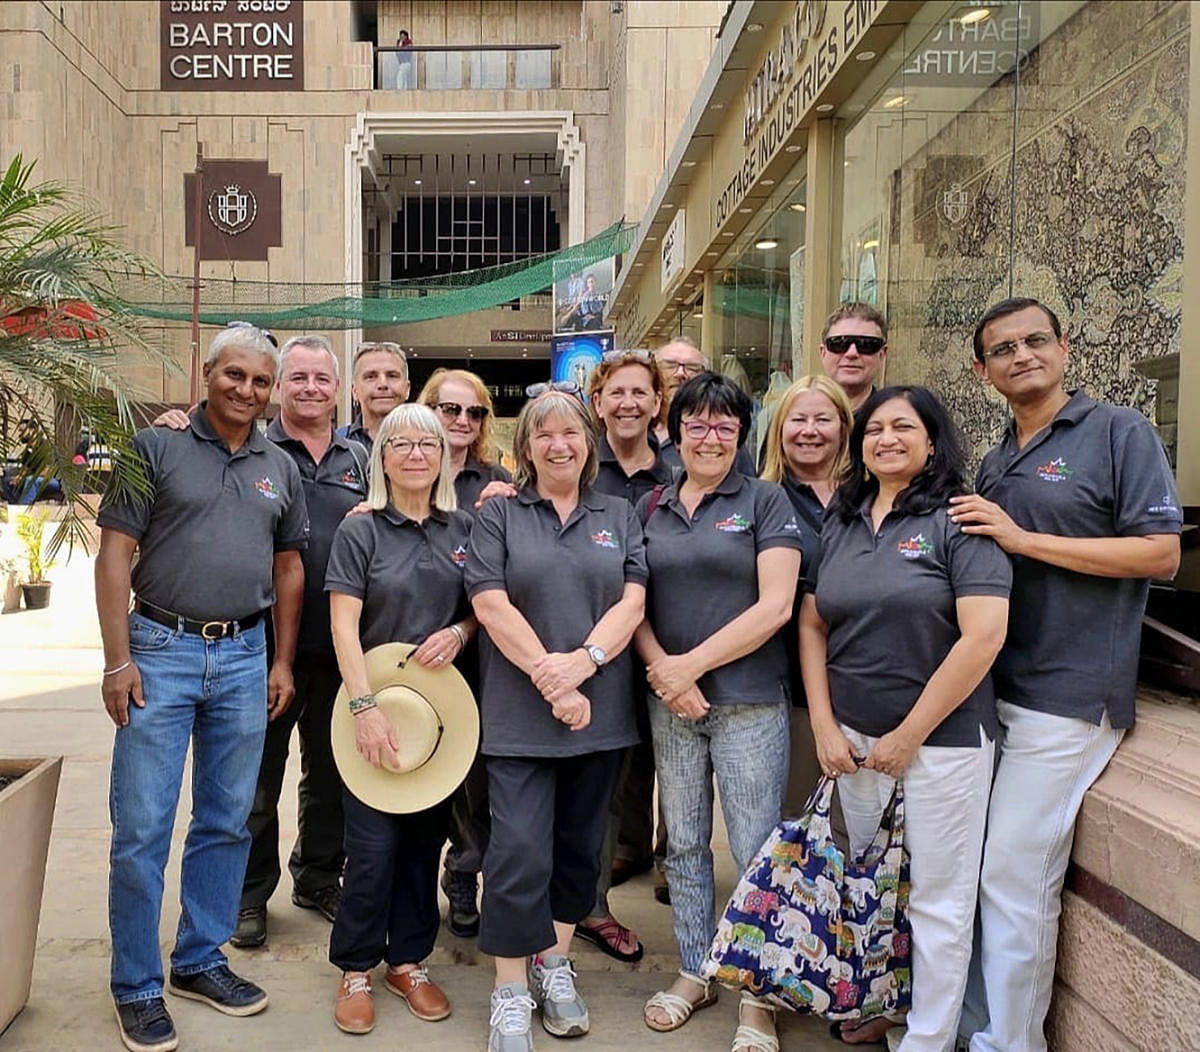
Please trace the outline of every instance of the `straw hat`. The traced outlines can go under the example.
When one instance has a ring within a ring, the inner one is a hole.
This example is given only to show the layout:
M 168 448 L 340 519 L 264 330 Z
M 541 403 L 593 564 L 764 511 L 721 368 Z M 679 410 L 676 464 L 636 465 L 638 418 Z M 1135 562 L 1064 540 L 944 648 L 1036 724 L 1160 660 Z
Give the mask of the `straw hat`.
M 400 742 L 398 767 L 375 767 L 358 752 L 355 739 L 354 715 L 349 712 L 347 690 L 343 684 L 335 701 L 331 729 L 332 748 L 338 770 L 347 788 L 357 799 L 378 810 L 391 813 L 411 813 L 423 810 L 447 798 L 464 780 L 475 757 L 479 740 L 479 717 L 474 695 L 456 668 L 430 669 L 407 660 L 417 646 L 407 643 L 387 643 L 365 653 L 367 676 L 378 707 L 394 726 Z

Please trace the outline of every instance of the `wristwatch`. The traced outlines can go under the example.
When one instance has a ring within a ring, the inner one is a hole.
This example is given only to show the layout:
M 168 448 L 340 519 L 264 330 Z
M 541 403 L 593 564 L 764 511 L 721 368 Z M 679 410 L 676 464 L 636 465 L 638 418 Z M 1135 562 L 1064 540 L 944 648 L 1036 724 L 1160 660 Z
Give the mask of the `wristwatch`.
M 583 643 L 582 648 L 598 670 L 603 667 L 607 659 L 606 651 L 601 647 L 597 645 L 588 643 Z

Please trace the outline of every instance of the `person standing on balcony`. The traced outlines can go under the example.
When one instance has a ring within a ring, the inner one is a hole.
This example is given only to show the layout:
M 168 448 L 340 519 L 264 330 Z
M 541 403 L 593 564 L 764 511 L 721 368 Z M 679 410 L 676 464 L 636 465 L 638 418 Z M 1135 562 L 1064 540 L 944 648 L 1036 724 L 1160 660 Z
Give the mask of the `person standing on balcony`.
M 352 370 L 352 392 L 360 412 L 360 417 L 339 430 L 338 434 L 356 441 L 370 451 L 381 422 L 395 407 L 407 401 L 411 389 L 406 356 L 400 346 L 390 341 L 361 343 L 356 350 Z
M 164 1003 L 159 931 L 164 874 L 188 748 L 193 745 L 192 812 L 182 860 L 180 921 L 171 960 L 169 987 L 178 996 L 201 1001 L 226 1014 L 246 1017 L 267 1007 L 266 992 L 231 972 L 220 946 L 233 934 L 251 837 L 247 829 L 267 721 L 285 712 L 294 695 L 292 666 L 304 589 L 302 550 L 308 545 L 307 511 L 295 461 L 259 433 L 254 423 L 266 406 L 277 370 L 278 353 L 259 329 L 249 326 L 221 330 L 210 346 L 203 372 L 208 398 L 192 412 L 187 431 L 148 428 L 133 439 L 149 475 L 150 492 L 119 501 L 108 493 L 96 518 L 102 534 L 95 569 L 96 599 L 105 657 L 102 698 L 116 729 L 111 769 L 109 909 L 112 947 L 111 985 L 122 1041 L 129 1049 L 165 1052 L 178 1046 L 175 1030 Z M 264 619 L 273 615 L 277 652 L 268 673 Z
M 989 307 L 976 326 L 973 339 L 976 374 L 1005 397 L 1014 416 L 1003 438 L 984 458 L 976 478 L 976 494 L 951 499 L 951 518 L 968 534 L 990 536 L 1013 557 L 1013 583 L 1007 640 L 992 670 L 1002 735 L 988 819 L 980 892 L 981 941 L 977 949 L 983 983 L 969 986 L 960 1031 L 971 1034 L 970 1052 L 1046 1052 L 1044 1025 L 1052 993 L 1061 894 L 1082 799 L 1134 722 L 1140 628 L 1151 579 L 1171 579 L 1179 566 L 1182 519 L 1174 480 L 1159 437 L 1147 419 L 1134 409 L 1100 403 L 1063 385 L 1070 347 L 1056 314 L 1033 298 L 1013 298 Z
M 411 53 L 405 54 L 401 53 L 398 57 L 396 84 L 397 90 L 410 90 L 416 87 L 415 68 L 415 55 Z M 398 34 L 396 48 L 408 49 L 413 47 L 413 41 L 407 30 L 401 29 Z

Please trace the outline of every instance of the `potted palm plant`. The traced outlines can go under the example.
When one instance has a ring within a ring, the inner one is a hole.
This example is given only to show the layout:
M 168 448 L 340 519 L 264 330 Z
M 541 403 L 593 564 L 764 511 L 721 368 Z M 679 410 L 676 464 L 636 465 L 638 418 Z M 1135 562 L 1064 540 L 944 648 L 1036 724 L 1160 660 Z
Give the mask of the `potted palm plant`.
M 45 517 L 31 512 L 17 517 L 16 534 L 24 549 L 27 577 L 20 583 L 26 609 L 43 609 L 49 605 L 51 582 L 46 579 L 45 572 L 49 567 L 43 556 Z

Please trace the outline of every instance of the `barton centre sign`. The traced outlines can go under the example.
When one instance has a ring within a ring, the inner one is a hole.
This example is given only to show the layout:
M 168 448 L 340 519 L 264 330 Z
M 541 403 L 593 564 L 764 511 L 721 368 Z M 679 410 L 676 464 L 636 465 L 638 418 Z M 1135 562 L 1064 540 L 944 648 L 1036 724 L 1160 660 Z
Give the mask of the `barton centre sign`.
M 160 0 L 160 89 L 166 91 L 292 91 L 304 88 L 303 37 L 303 0 Z

